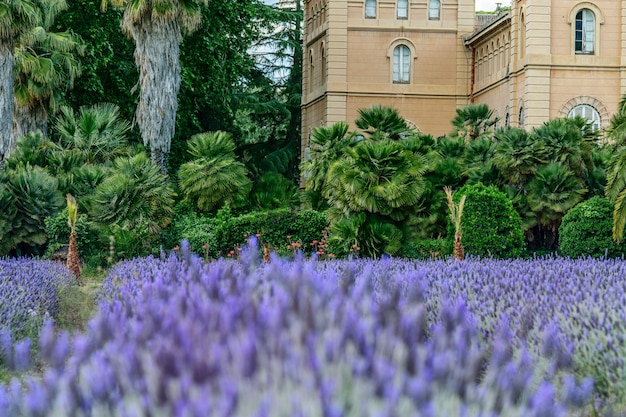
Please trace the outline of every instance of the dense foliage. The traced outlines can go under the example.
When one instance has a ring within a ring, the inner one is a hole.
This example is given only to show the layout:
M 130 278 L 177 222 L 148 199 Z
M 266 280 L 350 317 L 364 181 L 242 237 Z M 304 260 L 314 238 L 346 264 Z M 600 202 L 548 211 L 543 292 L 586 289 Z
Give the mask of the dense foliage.
M 595 257 L 618 257 L 626 253 L 625 243 L 618 244 L 612 239 L 613 211 L 613 205 L 604 197 L 596 196 L 575 206 L 564 216 L 563 221 L 559 229 L 559 253 L 564 256 L 568 256 L 573 258 L 590 256 Z
M 524 246 L 520 216 L 514 209 L 512 204 L 506 195 L 492 186 L 487 187 L 480 183 L 473 185 L 467 185 L 461 188 L 455 195 L 457 201 L 466 195 L 465 207 L 461 218 L 462 236 L 462 243 L 466 254 L 483 257 L 508 258 L 515 258 L 521 256 Z
M 107 278 L 100 308 L 85 334 L 69 340 L 66 333 L 55 334 L 51 326 L 44 329 L 40 344 L 41 358 L 50 366 L 43 377 L 0 388 L 0 411 L 4 416 L 30 415 L 44 412 L 48 415 L 122 415 L 132 412 L 154 415 L 224 416 L 285 415 L 321 416 L 325 415 L 372 416 L 387 413 L 395 415 L 567 416 L 591 399 L 592 381 L 577 382 L 567 371 L 575 362 L 565 335 L 588 324 L 597 274 L 613 283 L 625 272 L 619 264 L 607 263 L 471 261 L 464 264 L 440 262 L 418 264 L 395 260 L 321 263 L 298 260 L 291 263 L 275 259 L 269 264 L 260 264 L 257 251 L 244 252 L 241 263 L 222 261 L 208 265 L 189 255 L 184 244 L 179 255 L 163 259 L 140 259 L 116 266 Z M 619 297 L 604 293 L 611 308 L 624 306 L 615 303 Z M 562 273 L 574 267 L 579 273 L 576 281 Z M 588 286 L 589 292 L 577 291 L 580 281 Z M 462 291 L 470 295 L 466 302 L 457 298 Z M 563 317 L 557 327 L 549 319 Z M 508 278 L 528 274 L 525 280 Z M 605 310 L 616 316 L 623 310 Z M 606 317 L 617 327 L 622 323 Z M 587 340 L 583 335 L 577 349 Z M 480 285 L 485 291 L 472 291 Z

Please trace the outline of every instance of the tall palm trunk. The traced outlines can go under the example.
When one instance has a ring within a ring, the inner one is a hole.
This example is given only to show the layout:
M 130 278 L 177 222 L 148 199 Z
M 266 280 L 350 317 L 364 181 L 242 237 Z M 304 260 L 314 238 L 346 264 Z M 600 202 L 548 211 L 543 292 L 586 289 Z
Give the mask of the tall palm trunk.
M 12 130 L 10 144 L 10 148 L 14 149 L 19 138 L 26 135 L 31 132 L 41 131 L 44 137 L 47 137 L 47 126 L 48 114 L 44 105 L 39 100 L 33 105 L 21 105 L 14 100 L 14 108 Z
M 0 45 L 0 167 L 3 159 L 7 158 L 11 150 L 11 142 L 10 142 L 12 126 L 13 111 L 14 101 L 13 103 L 14 95 L 13 84 L 14 80 L 13 76 L 14 62 L 14 58 L 11 46 L 4 43 Z
M 74 230 L 70 235 L 69 245 L 67 259 L 67 267 L 74 275 L 79 285 L 82 285 L 82 281 L 80 277 L 80 267 L 78 250 L 77 237 L 76 233 Z
M 136 114 L 136 118 L 144 144 L 150 146 L 152 160 L 159 166 L 162 173 L 167 174 L 167 159 L 175 129 L 177 106 L 177 98 L 181 82 L 180 69 L 180 43 L 182 39 L 181 29 L 178 22 L 154 18 L 150 21 L 142 21 L 128 28 L 136 46 L 134 57 L 140 72 L 139 86 L 140 90 L 140 98 Z

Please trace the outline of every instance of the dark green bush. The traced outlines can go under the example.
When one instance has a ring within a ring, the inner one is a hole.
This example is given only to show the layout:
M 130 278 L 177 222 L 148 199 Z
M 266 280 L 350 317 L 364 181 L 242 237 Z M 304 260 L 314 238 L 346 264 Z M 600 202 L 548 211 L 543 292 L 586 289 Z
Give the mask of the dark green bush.
M 438 239 L 432 238 L 425 238 L 423 239 L 418 239 L 407 244 L 401 251 L 401 256 L 406 258 L 422 260 L 433 259 L 439 259 L 452 254 L 451 240 L 442 238 Z
M 475 256 L 501 258 L 515 258 L 520 256 L 524 248 L 524 243 L 520 216 L 513 207 L 512 203 L 505 194 L 492 186 L 487 187 L 479 183 L 472 185 L 466 185 L 455 193 L 454 199 L 457 203 L 463 195 L 467 196 L 461 222 L 462 234 L 462 241 L 466 254 Z M 450 223 L 448 236 L 454 236 L 453 227 Z
M 315 240 L 320 241 L 323 237 L 323 230 L 329 225 L 325 214 L 314 211 L 304 211 L 296 212 L 284 209 L 253 213 L 225 220 L 216 226 L 215 233 L 215 241 L 219 243 L 218 251 L 221 256 L 226 256 L 231 250 L 235 251 L 244 245 L 249 236 L 259 234 L 261 245 L 267 244 L 274 250 L 283 254 L 285 249 L 291 242 L 298 242 L 303 252 L 310 252 L 312 248 L 311 243 Z
M 590 256 L 595 257 L 605 256 L 610 257 L 619 257 L 626 252 L 626 241 L 619 245 L 612 240 L 613 206 L 606 198 L 597 196 L 580 203 L 567 212 L 563 219 L 559 229 L 559 254 L 573 258 Z
M 183 214 L 177 214 L 172 223 L 166 231 L 166 235 L 164 238 L 164 249 L 169 250 L 178 245 L 184 239 L 188 239 L 192 251 L 208 258 L 215 258 L 219 256 L 219 250 L 215 235 L 215 230 L 220 221 L 216 218 L 210 218 L 198 215 L 193 210 Z
M 47 217 L 45 220 L 46 232 L 48 240 L 48 245 L 44 257 L 48 258 L 54 254 L 60 248 L 69 244 L 70 228 L 68 224 L 68 215 L 66 209 L 53 216 Z M 76 225 L 76 230 L 79 254 L 82 257 L 88 257 L 99 252 L 104 249 L 102 245 L 92 222 L 89 221 L 85 215 L 79 215 Z

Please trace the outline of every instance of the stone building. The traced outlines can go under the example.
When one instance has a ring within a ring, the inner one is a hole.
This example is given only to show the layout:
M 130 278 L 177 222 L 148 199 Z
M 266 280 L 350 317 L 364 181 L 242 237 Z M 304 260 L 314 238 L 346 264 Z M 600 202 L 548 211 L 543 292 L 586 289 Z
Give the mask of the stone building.
M 503 124 L 528 128 L 540 125 L 548 119 L 578 114 L 592 120 L 598 128 L 607 126 L 626 88 L 626 0 L 511 0 L 510 9 L 488 16 L 475 14 L 475 0 L 304 0 L 305 17 L 302 108 L 303 112 L 302 147 L 305 157 L 310 133 L 314 127 L 344 121 L 351 123 L 358 117 L 358 109 L 377 104 L 392 106 L 423 132 L 437 136 L 450 132 L 455 109 L 473 102 L 489 104 Z

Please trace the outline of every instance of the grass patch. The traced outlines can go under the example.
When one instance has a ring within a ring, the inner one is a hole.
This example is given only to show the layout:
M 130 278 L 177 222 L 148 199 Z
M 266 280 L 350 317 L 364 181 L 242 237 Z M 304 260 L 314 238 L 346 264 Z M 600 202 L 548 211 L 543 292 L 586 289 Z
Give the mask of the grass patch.
M 96 311 L 97 305 L 95 298 L 96 293 L 100 288 L 104 279 L 106 272 L 96 269 L 85 269 L 81 277 L 83 281 L 84 285 L 80 286 L 76 285 L 71 285 L 63 289 L 59 293 L 59 314 L 55 321 L 57 329 L 63 329 L 70 332 L 77 331 L 83 331 L 87 323 Z

